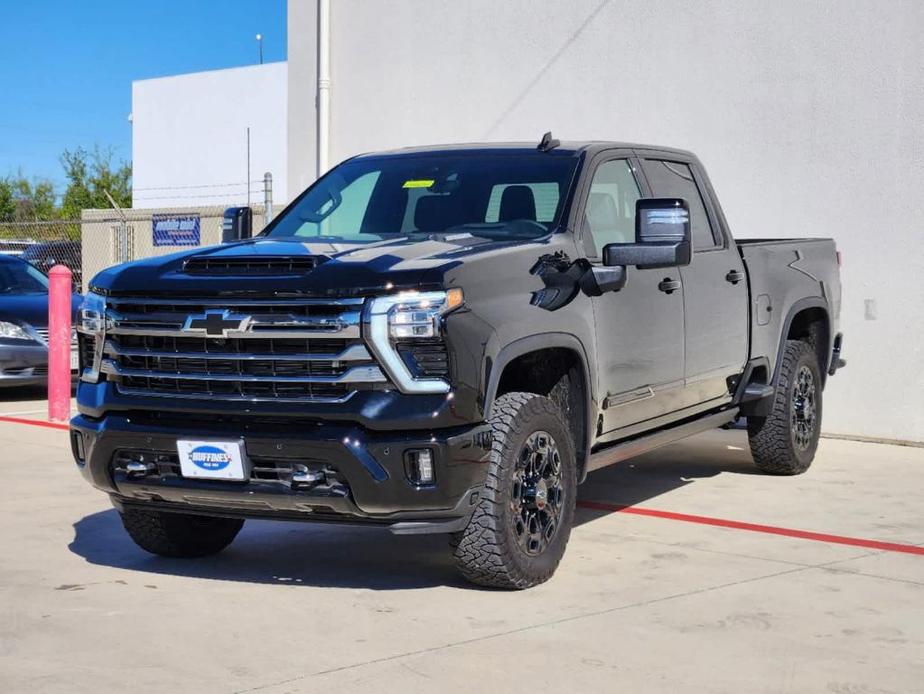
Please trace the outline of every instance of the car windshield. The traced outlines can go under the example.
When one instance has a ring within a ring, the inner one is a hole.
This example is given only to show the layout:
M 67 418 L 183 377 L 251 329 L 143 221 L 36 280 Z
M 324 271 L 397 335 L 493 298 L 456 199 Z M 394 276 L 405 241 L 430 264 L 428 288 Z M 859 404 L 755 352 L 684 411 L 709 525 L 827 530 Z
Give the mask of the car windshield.
M 263 233 L 270 237 L 291 237 L 360 243 L 419 234 L 469 233 L 495 239 L 535 238 L 547 235 L 557 226 L 579 159 L 570 151 L 410 154 L 359 158 L 345 162 L 317 181 Z
M 48 290 L 48 278 L 41 272 L 28 263 L 16 261 L 0 262 L 0 294 L 46 294 Z

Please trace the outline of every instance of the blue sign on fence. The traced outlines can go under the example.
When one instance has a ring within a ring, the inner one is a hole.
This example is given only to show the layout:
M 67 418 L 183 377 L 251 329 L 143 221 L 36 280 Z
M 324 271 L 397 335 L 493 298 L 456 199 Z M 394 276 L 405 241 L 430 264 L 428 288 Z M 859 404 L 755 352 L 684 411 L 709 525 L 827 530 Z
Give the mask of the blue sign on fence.
M 196 215 L 175 215 L 161 214 L 152 216 L 153 246 L 200 246 L 200 217 Z

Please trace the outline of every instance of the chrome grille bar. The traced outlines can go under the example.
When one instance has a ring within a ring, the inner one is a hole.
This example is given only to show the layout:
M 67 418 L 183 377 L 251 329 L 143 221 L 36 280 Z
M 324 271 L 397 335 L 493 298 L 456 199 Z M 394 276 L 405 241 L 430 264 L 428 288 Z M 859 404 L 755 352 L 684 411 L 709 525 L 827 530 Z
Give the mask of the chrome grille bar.
M 320 298 L 267 298 L 253 299 L 238 297 L 207 297 L 199 299 L 160 297 L 139 298 L 133 297 L 118 297 L 109 299 L 108 303 L 114 305 L 169 306 L 183 306 L 200 307 L 205 306 L 220 308 L 243 306 L 250 307 L 266 306 L 271 307 L 294 306 L 324 306 L 341 307 L 352 306 L 361 307 L 365 300 L 361 298 L 326 299 Z
M 104 359 L 101 368 L 102 373 L 124 377 L 137 377 L 170 380 L 215 381 L 257 383 L 269 381 L 284 383 L 302 384 L 383 383 L 387 381 L 378 366 L 356 366 L 337 376 L 285 376 L 277 375 L 267 376 L 247 374 L 197 373 L 183 373 L 126 368 L 117 364 L 112 360 Z
M 121 356 L 145 358 L 149 357 L 181 359 L 224 360 L 247 361 L 283 361 L 294 362 L 315 361 L 335 361 L 339 362 L 362 361 L 372 361 L 372 358 L 365 346 L 358 344 L 351 345 L 339 353 L 328 354 L 322 353 L 293 354 L 277 353 L 204 352 L 162 351 L 155 352 L 149 349 L 129 349 L 121 347 L 111 341 L 107 341 L 104 350 L 104 354 L 112 356 Z

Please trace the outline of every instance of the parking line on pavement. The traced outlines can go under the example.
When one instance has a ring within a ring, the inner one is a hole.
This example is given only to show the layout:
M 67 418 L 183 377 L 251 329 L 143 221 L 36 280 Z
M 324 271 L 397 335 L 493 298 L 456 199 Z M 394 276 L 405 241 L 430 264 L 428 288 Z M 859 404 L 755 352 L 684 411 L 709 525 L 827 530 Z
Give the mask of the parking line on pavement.
M 924 546 L 888 542 L 808 531 L 739 521 L 632 506 L 619 505 L 589 500 L 577 501 L 577 507 L 611 513 L 622 513 L 732 529 L 763 533 L 787 537 L 901 553 L 924 556 Z M 69 430 L 68 424 L 38 420 L 32 420 L 9 416 L 0 416 L 0 422 L 14 423 L 63 430 Z
M 740 530 L 763 533 L 808 540 L 924 556 L 924 546 L 888 542 L 828 534 L 738 521 L 631 506 L 623 506 L 594 501 L 578 501 L 577 505 L 582 508 L 617 513 L 623 513 Z
M 22 424 L 50 428 L 65 430 L 69 430 L 69 424 L 52 422 L 41 420 L 33 420 L 16 417 L 6 416 L 0 416 L 0 422 L 4 422 Z

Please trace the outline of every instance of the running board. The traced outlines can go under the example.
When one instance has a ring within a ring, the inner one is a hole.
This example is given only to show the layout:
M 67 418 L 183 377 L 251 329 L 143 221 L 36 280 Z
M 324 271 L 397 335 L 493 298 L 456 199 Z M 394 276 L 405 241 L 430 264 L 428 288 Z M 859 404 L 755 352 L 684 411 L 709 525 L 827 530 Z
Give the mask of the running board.
M 668 428 L 659 430 L 653 433 L 612 445 L 591 455 L 587 464 L 587 471 L 593 471 L 634 457 L 685 438 L 702 432 L 720 427 L 733 421 L 738 413 L 738 407 L 727 410 L 685 423 Z

